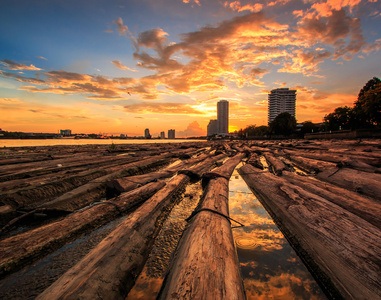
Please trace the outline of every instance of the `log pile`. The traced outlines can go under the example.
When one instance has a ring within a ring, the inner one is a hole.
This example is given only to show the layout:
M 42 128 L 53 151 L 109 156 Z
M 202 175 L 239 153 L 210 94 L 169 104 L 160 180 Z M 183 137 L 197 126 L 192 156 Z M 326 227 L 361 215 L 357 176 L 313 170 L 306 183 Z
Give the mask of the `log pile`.
M 267 161 L 272 165 L 274 173 L 266 172 L 247 164 L 239 169 L 241 175 L 266 208 L 323 288 L 329 297 L 349 299 L 375 299 L 381 297 L 381 197 L 381 177 L 377 170 L 380 166 L 381 144 L 364 145 L 360 142 L 346 142 L 324 141 L 314 144 L 300 142 L 284 143 L 269 142 L 264 145 L 273 152 L 265 152 Z M 277 172 L 276 163 L 268 159 L 269 155 L 286 157 L 296 166 L 310 173 L 304 176 L 284 170 Z
M 120 224 L 104 239 L 41 294 L 37 299 L 125 298 L 145 264 L 157 235 L 175 203 L 181 201 L 184 188 L 187 184 L 201 179 L 204 192 L 184 231 L 158 296 L 161 299 L 197 299 L 202 298 L 245 299 L 245 291 L 241 277 L 231 229 L 228 205 L 228 181 L 235 167 L 242 161 L 247 163 L 238 170 L 250 188 L 258 197 L 330 298 L 361 299 L 376 299 L 381 297 L 381 144 L 378 140 L 350 141 L 295 141 L 281 141 L 207 142 L 203 143 L 119 145 L 115 147 L 93 145 L 78 147 L 62 146 L 1 149 L 0 168 L 0 278 L 8 275 L 105 224 L 118 219 Z M 296 169 L 301 169 L 306 173 L 302 176 Z

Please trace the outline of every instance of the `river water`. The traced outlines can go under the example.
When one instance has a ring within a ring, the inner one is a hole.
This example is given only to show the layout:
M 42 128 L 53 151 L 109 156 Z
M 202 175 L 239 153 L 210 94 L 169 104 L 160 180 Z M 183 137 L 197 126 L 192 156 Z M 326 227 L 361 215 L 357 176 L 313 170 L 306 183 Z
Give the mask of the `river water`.
M 229 182 L 229 197 L 230 217 L 244 224 L 246 226 L 232 229 L 235 241 L 246 292 L 247 299 L 306 299 L 317 300 L 326 299 L 325 295 L 302 262 L 261 204 L 252 193 L 238 173 L 236 168 Z M 164 225 L 162 230 L 157 239 L 153 250 L 142 272 L 138 278 L 135 285 L 127 296 L 126 300 L 139 299 L 156 299 L 174 251 L 186 224 L 185 220 L 195 207 L 202 193 L 201 187 L 197 184 L 188 187 L 182 202 L 175 206 Z M 238 225 L 232 221 L 232 226 Z
M 236 168 L 230 180 L 229 187 L 230 192 L 229 201 L 230 217 L 246 226 L 233 229 L 233 234 L 236 245 L 240 266 L 248 299 L 326 299 L 324 294 L 314 279 L 281 232 L 275 224 L 262 205 L 251 191 L 238 173 Z M 233 221 L 231 225 L 237 225 Z
M 144 144 L 167 143 L 172 143 L 195 142 L 205 142 L 205 140 L 176 139 L 172 140 L 168 139 L 81 139 L 65 138 L 60 139 L 0 139 L 0 147 L 19 147 L 42 146 L 70 145 L 88 145 L 97 144 L 102 145 L 121 144 Z

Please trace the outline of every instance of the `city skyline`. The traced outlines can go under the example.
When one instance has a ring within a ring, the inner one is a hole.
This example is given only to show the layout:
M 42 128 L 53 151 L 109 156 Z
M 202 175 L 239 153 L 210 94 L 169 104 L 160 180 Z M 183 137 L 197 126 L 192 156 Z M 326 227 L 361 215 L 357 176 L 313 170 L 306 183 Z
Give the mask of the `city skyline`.
M 249 125 L 267 125 L 267 95 L 273 89 L 287 87 L 298 92 L 296 116 L 298 122 L 308 121 L 321 122 L 324 116 L 339 106 L 353 106 L 359 91 L 371 77 L 380 76 L 381 58 L 381 22 L 380 1 L 336 0 L 300 1 L 295 0 L 255 1 L 150 0 L 112 1 L 17 1 L 4 0 L 0 13 L 0 37 L 2 44 L 0 55 L 0 127 L 8 131 L 55 132 L 68 127 L 72 132 L 89 133 L 125 134 L 139 137 L 145 128 L 152 128 L 151 135 L 158 136 L 164 128 L 176 129 L 176 137 L 205 136 L 209 120 L 217 115 L 216 103 L 223 98 L 230 102 L 229 132 L 233 132 Z

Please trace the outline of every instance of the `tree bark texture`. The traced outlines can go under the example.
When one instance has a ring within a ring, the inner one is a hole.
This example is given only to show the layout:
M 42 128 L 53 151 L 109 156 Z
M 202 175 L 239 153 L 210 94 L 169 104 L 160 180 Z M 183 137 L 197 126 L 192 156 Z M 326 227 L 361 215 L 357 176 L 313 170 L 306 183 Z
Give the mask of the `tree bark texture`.
M 245 181 L 261 201 L 285 234 L 304 261 L 325 288 L 332 298 L 357 299 L 377 299 L 381 297 L 381 233 L 380 229 L 359 216 L 336 204 L 326 199 L 324 194 L 316 194 L 307 188 L 294 185 L 281 177 L 277 177 L 269 173 L 263 173 L 248 164 L 238 170 Z
M 236 165 L 241 161 L 245 154 L 241 153 L 228 160 L 223 166 L 212 172 L 224 177 L 216 177 L 210 180 L 204 193 L 198 213 L 193 216 L 188 227 L 185 231 L 178 246 L 170 271 L 163 284 L 159 299 L 245 299 L 245 293 L 239 269 L 238 261 L 231 229 L 231 225 L 228 219 L 219 214 L 228 216 L 229 212 L 228 205 L 228 198 L 229 190 L 228 185 L 229 179 Z M 219 215 L 211 211 L 218 211 Z

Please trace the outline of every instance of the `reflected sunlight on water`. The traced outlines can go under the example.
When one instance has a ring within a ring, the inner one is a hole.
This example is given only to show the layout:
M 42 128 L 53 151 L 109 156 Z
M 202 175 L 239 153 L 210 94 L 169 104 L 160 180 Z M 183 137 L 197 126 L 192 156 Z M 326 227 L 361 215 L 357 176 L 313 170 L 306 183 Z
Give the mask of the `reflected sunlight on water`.
M 246 292 L 248 299 L 327 299 L 316 282 L 275 224 L 262 205 L 251 192 L 244 181 L 235 170 L 229 182 L 230 190 L 229 200 L 230 212 L 230 217 L 244 224 L 246 226 L 233 229 L 233 234 L 235 241 Z

